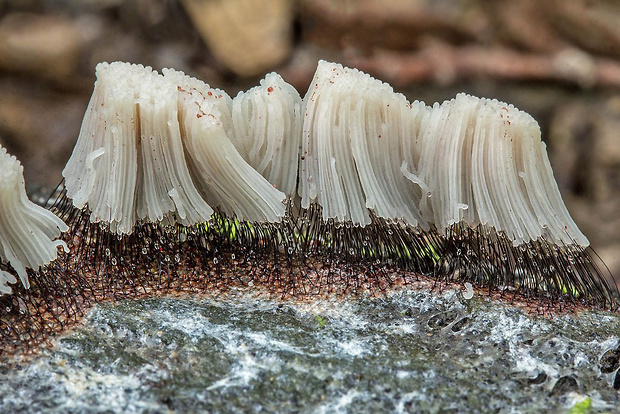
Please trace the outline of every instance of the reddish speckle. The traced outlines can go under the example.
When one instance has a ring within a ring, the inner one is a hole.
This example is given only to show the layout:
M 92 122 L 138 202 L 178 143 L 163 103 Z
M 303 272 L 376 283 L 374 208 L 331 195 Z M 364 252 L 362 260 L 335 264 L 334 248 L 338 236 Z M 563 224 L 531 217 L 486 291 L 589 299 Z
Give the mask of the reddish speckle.
M 213 95 L 211 91 L 210 90 L 207 94 L 209 95 L 207 96 L 212 96 Z
M 269 86 L 271 87 L 268 87 L 267 92 L 268 90 L 268 93 L 274 92 L 272 91 L 274 90 L 273 87 Z
M 379 140 L 381 137 L 382 139 L 382 135 L 378 135 Z

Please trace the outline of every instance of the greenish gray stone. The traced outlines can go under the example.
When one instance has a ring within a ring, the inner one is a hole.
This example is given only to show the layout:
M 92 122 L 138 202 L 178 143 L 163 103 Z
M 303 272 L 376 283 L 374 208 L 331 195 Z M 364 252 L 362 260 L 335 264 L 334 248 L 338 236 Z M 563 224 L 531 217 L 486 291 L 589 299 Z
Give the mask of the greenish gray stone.
M 299 303 L 261 299 L 246 292 L 233 292 L 216 299 L 183 299 L 163 298 L 125 301 L 99 305 L 90 312 L 85 323 L 26 365 L 10 368 L 0 366 L 0 412 L 106 413 L 217 412 L 525 412 L 617 412 L 620 408 L 619 394 L 620 382 L 620 316 L 603 312 L 585 312 L 578 315 L 559 315 L 545 318 L 528 316 L 521 310 L 476 296 L 469 301 L 453 290 L 442 293 L 407 290 L 379 298 L 320 299 Z

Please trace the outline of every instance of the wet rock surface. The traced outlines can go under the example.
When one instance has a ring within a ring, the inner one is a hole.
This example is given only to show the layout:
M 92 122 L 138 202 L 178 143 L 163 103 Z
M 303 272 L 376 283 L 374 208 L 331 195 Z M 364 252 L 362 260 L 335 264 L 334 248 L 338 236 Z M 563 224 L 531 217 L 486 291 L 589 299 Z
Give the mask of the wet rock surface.
M 0 366 L 0 412 L 241 412 L 254 411 L 281 412 L 543 412 L 590 408 L 588 412 L 616 412 L 619 408 L 620 317 L 616 314 L 598 312 L 542 317 L 528 316 L 521 310 L 476 296 L 468 301 L 458 292 L 405 291 L 380 298 L 318 299 L 302 303 L 282 302 L 259 298 L 247 292 L 234 291 L 218 298 L 166 298 L 126 301 L 116 304 L 98 305 L 88 316 L 84 325 L 57 341 L 57 346 L 16 367 Z

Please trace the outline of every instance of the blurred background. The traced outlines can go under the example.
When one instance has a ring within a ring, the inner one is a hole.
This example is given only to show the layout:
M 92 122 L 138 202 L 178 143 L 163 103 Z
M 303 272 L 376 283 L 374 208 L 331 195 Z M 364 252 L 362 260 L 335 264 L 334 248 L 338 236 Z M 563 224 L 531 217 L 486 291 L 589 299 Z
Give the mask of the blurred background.
M 620 0 L 527 0 L 503 2 L 491 0 L 55 0 L 0 0 L 0 143 L 23 162 L 29 191 L 48 193 L 61 179 L 60 172 L 73 148 L 94 82 L 94 67 L 98 62 L 120 60 L 149 65 L 158 70 L 164 67 L 179 69 L 233 95 L 258 83 L 264 73 L 276 70 L 304 96 L 319 58 L 354 66 L 392 84 L 398 92 L 430 104 L 452 98 L 459 91 L 506 101 L 532 114 L 540 123 L 557 180 L 569 210 L 598 253 L 620 281 Z

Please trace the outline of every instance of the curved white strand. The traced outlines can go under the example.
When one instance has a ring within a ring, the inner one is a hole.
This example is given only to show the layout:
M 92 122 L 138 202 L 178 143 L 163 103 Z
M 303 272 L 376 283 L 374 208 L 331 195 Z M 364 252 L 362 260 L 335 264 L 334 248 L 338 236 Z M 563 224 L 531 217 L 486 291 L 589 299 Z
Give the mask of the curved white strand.
M 228 106 L 221 107 L 218 103 L 219 97 L 196 95 L 184 92 L 180 94 L 180 113 L 184 128 L 184 139 L 193 175 L 198 186 L 205 199 L 212 205 L 220 207 L 225 213 L 236 216 L 239 220 L 276 222 L 285 215 L 284 193 L 280 192 L 243 159 L 229 138 L 225 125 L 221 122 L 222 116 L 220 110 L 229 111 Z
M 239 152 L 247 162 L 273 185 L 288 196 L 294 196 L 297 186 L 299 151 L 301 136 L 301 98 L 296 90 L 288 84 L 277 73 L 270 73 L 261 81 L 260 85 L 245 92 L 241 92 L 232 100 L 232 114 L 234 129 L 234 135 L 231 140 Z
M 27 268 L 38 270 L 41 266 L 45 266 L 57 258 L 58 246 L 68 251 L 66 243 L 61 240 L 55 240 L 64 232 L 68 230 L 67 225 L 51 212 L 31 202 L 26 195 L 23 168 L 17 159 L 7 153 L 6 149 L 0 146 L 0 259 L 9 263 L 16 273 L 25 288 L 29 288 L 30 284 L 28 279 Z M 10 294 L 12 290 L 9 285 L 17 282 L 16 278 L 8 272 L 0 271 L 0 294 Z

